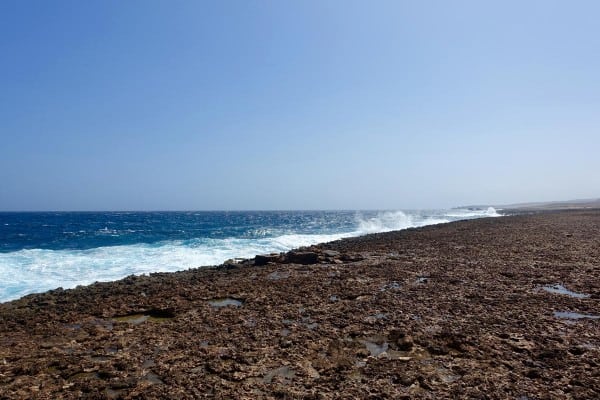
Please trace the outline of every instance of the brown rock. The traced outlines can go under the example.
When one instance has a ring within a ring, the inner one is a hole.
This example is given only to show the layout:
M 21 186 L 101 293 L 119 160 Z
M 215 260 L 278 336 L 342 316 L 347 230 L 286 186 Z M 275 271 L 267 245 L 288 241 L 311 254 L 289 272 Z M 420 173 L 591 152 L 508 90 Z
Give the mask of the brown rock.
M 268 264 L 269 263 L 276 263 L 281 261 L 281 256 L 278 254 L 272 254 L 274 253 L 267 255 L 256 255 L 254 259 L 254 265 L 257 266 L 263 266 Z
M 300 252 L 292 251 L 287 253 L 286 258 L 287 262 L 297 264 L 301 264 L 306 265 L 315 264 L 319 262 L 319 258 L 317 252 Z
M 328 257 L 333 258 L 340 256 L 340 252 L 332 250 L 325 250 L 322 252 L 324 256 Z
M 410 398 L 421 399 L 444 398 L 555 398 L 600 399 L 598 380 L 600 350 L 597 319 L 556 318 L 554 312 L 567 311 L 595 317 L 600 283 L 600 210 L 582 210 L 473 220 L 348 239 L 291 252 L 293 263 L 282 265 L 283 255 L 266 255 L 254 260 L 266 267 L 256 268 L 242 261 L 237 268 L 201 268 L 170 274 L 164 273 L 34 295 L 0 305 L 0 399 L 160 398 Z M 538 290 L 543 286 L 560 283 L 579 293 L 593 294 L 587 299 Z M 242 307 L 215 307 L 210 301 L 245 299 Z M 414 285 L 415 276 L 432 277 L 426 285 Z M 140 315 L 145 316 L 142 324 L 129 323 Z M 317 262 L 321 258 L 332 264 L 326 267 Z M 573 232 L 573 236 L 565 241 L 564 232 Z M 367 349 L 366 338 L 374 342 Z

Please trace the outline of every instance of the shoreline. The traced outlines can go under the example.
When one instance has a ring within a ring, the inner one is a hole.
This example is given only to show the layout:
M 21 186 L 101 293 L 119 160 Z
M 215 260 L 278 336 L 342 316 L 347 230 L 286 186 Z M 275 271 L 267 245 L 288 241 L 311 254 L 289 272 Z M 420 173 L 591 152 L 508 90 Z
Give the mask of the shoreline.
M 0 304 L 0 398 L 36 397 L 43 398 L 159 398 L 163 397 L 312 398 L 363 397 L 400 398 L 480 397 L 501 398 L 522 396 L 592 398 L 600 394 L 600 321 L 592 318 L 600 314 L 600 237 L 600 209 L 522 213 L 501 218 L 482 218 L 354 237 L 294 250 L 286 254 L 171 273 L 156 273 L 66 290 L 55 290 Z M 562 285 L 566 290 L 587 296 L 581 298 L 546 290 L 553 285 Z M 577 313 L 582 318 L 564 318 L 563 312 Z
M 377 211 L 365 216 L 359 211 L 350 212 L 354 215 L 354 229 L 333 230 L 325 232 L 320 231 L 296 233 L 294 231 L 273 236 L 257 237 L 242 237 L 236 236 L 218 237 L 216 241 L 224 241 L 221 245 L 190 246 L 179 244 L 177 239 L 169 240 L 164 238 L 156 242 L 123 242 L 110 245 L 97 242 L 79 247 L 34 247 L 16 248 L 12 251 L 0 252 L 0 256 L 9 258 L 0 260 L 0 264 L 10 265 L 6 269 L 7 276 L 15 276 L 24 273 L 22 277 L 24 284 L 19 285 L 18 279 L 13 285 L 9 284 L 1 290 L 0 304 L 33 294 L 39 294 L 60 288 L 68 290 L 81 285 L 85 286 L 98 282 L 111 282 L 120 280 L 132 275 L 140 276 L 158 272 L 178 272 L 193 268 L 217 266 L 231 259 L 253 258 L 257 254 L 266 254 L 270 252 L 286 252 L 302 246 L 316 245 L 345 238 L 361 236 L 371 233 L 404 229 L 408 226 L 418 227 L 442 222 L 446 223 L 461 218 L 468 219 L 489 216 L 499 216 L 494 209 L 491 214 L 489 209 L 484 208 L 474 212 L 468 212 L 463 216 L 452 214 L 451 210 L 391 211 Z M 104 269 L 111 270 L 113 266 L 105 261 L 117 252 L 121 252 L 119 266 L 111 273 L 103 273 Z M 158 251 L 167 254 L 177 251 L 176 256 L 154 259 L 157 253 L 153 249 L 155 244 L 162 248 Z M 27 272 L 31 267 L 34 272 L 37 264 L 46 265 L 37 275 L 33 272 Z M 196 241 L 211 237 L 210 236 L 190 237 L 185 240 Z M 76 266 L 80 274 L 69 273 L 69 265 Z M 101 232 L 107 231 L 128 236 L 118 229 L 114 231 L 105 229 Z M 213 251 L 220 252 L 223 245 L 221 257 L 214 256 Z M 228 239 L 240 243 L 229 246 Z M 67 264 L 65 272 L 57 266 Z M 22 271 L 17 266 L 21 263 L 25 263 Z M 95 260 L 105 260 L 103 264 L 97 264 Z M 392 224 L 388 219 L 391 215 L 394 220 Z

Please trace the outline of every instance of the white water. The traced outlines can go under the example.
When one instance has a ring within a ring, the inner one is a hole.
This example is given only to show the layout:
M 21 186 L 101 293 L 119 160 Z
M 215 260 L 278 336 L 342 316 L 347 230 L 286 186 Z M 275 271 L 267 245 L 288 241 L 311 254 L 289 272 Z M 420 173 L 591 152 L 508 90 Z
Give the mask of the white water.
M 70 288 L 95 282 L 116 280 L 132 274 L 145 274 L 153 272 L 173 272 L 201 266 L 217 265 L 230 258 L 250 258 L 258 254 L 287 251 L 295 248 L 364 234 L 396 230 L 448 222 L 453 220 L 494 216 L 500 216 L 491 208 L 485 211 L 451 210 L 453 212 L 424 214 L 397 211 L 380 213 L 375 217 L 367 219 L 357 216 L 357 227 L 355 231 L 332 234 L 288 234 L 271 238 L 249 239 L 234 238 L 224 239 L 198 239 L 191 241 L 170 241 L 152 244 L 142 244 L 93 248 L 88 250 L 48 250 L 42 249 L 22 250 L 6 253 L 0 253 L 0 301 L 6 301 L 18 298 L 31 293 L 41 292 L 59 287 Z
M 445 214 L 446 216 L 456 218 L 467 218 L 490 217 L 498 217 L 502 215 L 497 212 L 497 210 L 492 207 L 489 207 L 485 210 L 463 210 L 459 209 L 457 210 L 453 210 Z

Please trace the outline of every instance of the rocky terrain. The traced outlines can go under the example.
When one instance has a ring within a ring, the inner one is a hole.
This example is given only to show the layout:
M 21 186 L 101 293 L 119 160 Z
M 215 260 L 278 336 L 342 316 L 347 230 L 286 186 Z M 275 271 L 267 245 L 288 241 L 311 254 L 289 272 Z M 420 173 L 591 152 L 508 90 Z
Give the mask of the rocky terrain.
M 465 221 L 348 239 L 281 254 L 259 256 L 252 260 L 232 260 L 221 266 L 140 277 L 35 295 L 0 305 L 0 399 L 192 398 L 287 399 L 379 398 L 578 399 L 600 398 L 600 210 L 580 210 L 530 214 Z

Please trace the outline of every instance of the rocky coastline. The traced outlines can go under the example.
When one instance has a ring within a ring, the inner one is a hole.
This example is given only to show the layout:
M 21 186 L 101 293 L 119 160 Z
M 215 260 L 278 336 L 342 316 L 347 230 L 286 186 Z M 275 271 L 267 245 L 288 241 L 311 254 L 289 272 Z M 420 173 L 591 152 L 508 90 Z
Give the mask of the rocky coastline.
M 600 209 L 532 213 L 464 221 L 353 238 L 304 248 L 283 254 L 261 255 L 249 260 L 230 260 L 221 266 L 200 268 L 174 273 L 160 273 L 66 290 L 56 290 L 0 304 L 0 399 L 160 399 L 224 398 L 249 399 L 418 398 L 539 399 L 562 398 L 583 399 L 600 398 Z

